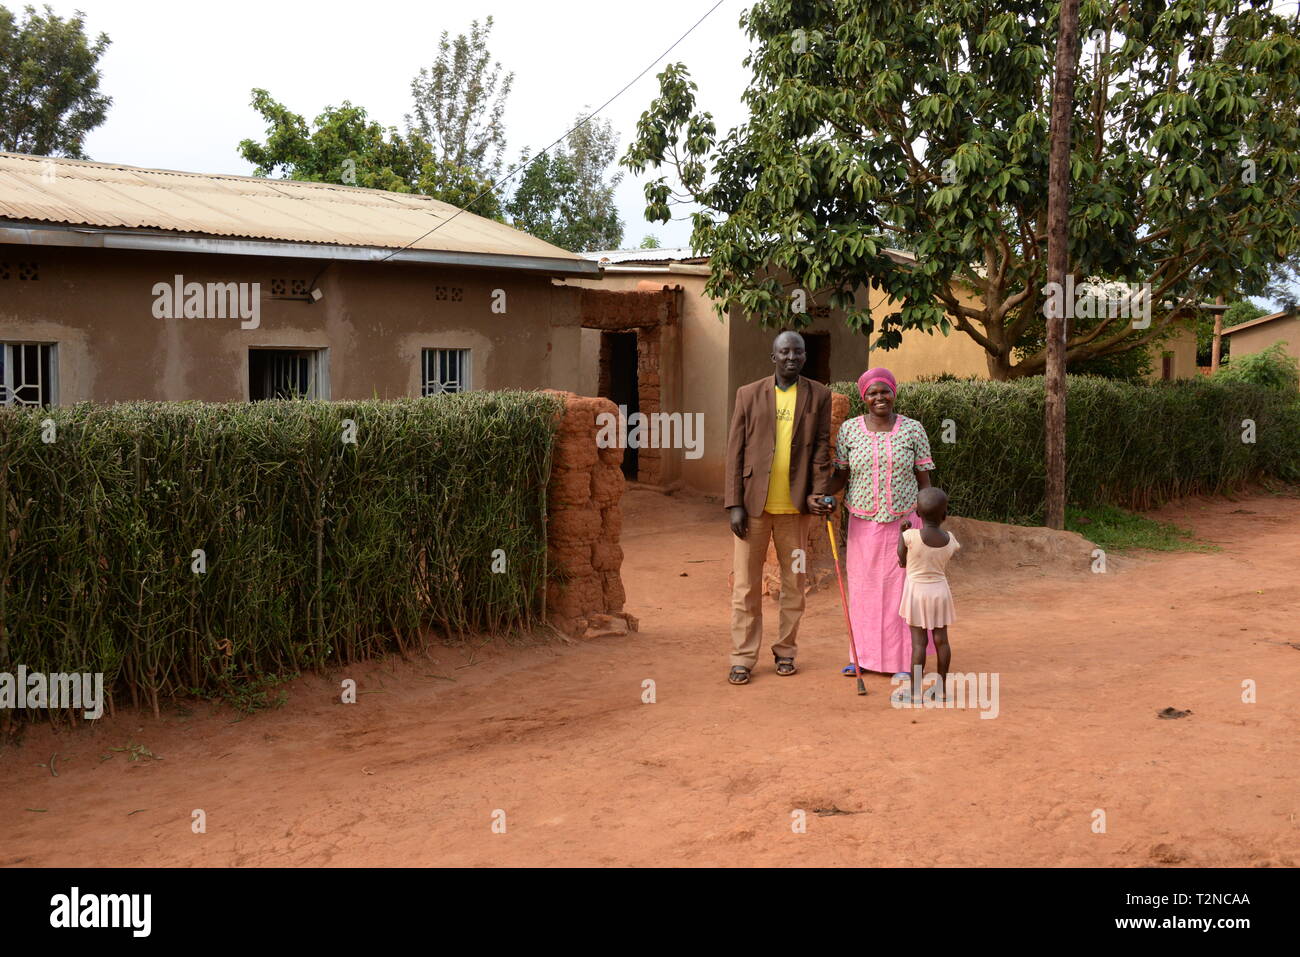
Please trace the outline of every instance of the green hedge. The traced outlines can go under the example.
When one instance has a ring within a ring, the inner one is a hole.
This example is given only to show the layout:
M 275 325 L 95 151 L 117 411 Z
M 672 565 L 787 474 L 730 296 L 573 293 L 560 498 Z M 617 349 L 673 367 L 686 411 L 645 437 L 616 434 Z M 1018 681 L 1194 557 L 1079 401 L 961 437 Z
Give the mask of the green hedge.
M 1067 482 L 1069 503 L 1081 506 L 1109 504 L 1132 508 L 1152 508 L 1178 495 L 1221 492 L 1264 477 L 1300 481 L 1300 402 L 1295 395 L 1251 385 L 1214 383 L 1201 379 L 1136 385 L 1090 376 L 1069 376 L 1067 388 Z M 1044 379 L 1037 377 L 1008 382 L 958 381 L 900 384 L 896 411 L 919 420 L 927 429 L 936 461 L 938 481 L 950 495 L 954 514 L 988 520 L 1035 523 L 1041 521 L 1044 491 Z M 852 417 L 866 413 L 854 383 L 834 383 L 831 389 L 850 396 Z M 1242 442 L 1244 418 L 1255 422 L 1255 443 Z M 944 443 L 944 420 L 952 420 L 955 442 Z
M 227 693 L 249 678 L 356 660 L 419 641 L 420 628 L 501 630 L 533 623 L 543 615 L 546 543 L 545 492 L 560 400 L 550 395 L 521 393 L 481 393 L 389 402 L 138 403 L 0 412 L 0 671 L 21 664 L 36 672 L 105 672 L 105 686 L 156 708 L 160 695 Z M 206 572 L 193 571 L 193 550 L 206 551 Z M 494 549 L 504 552 L 506 573 L 492 572 Z M 55 442 L 42 441 L 45 420 L 55 423 Z M 355 443 L 344 442 L 345 420 L 355 421 Z

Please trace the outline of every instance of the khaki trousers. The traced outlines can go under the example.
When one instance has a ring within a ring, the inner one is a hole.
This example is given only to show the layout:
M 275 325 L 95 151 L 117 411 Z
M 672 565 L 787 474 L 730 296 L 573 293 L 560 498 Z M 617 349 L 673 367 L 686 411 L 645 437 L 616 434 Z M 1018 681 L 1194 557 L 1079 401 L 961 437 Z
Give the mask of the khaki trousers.
M 733 562 L 734 582 L 732 601 L 732 644 L 731 665 L 752 668 L 756 665 L 762 637 L 762 580 L 769 539 L 773 541 L 781 571 L 780 615 L 778 641 L 771 647 L 775 657 L 795 657 L 799 623 L 805 607 L 804 593 L 807 539 L 811 516 L 806 514 L 772 514 L 766 512 L 748 518 L 748 533 L 745 539 L 735 538 Z

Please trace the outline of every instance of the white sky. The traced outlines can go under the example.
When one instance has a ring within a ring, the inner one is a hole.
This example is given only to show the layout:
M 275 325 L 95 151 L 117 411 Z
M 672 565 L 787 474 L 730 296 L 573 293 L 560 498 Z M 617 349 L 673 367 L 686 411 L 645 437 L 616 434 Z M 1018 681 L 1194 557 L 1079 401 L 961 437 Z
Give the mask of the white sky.
M 489 51 L 515 79 L 504 118 L 508 139 L 507 164 L 526 146 L 536 151 L 567 131 L 584 104 L 595 108 L 650 64 L 710 8 L 713 0 L 661 0 L 644 7 L 559 0 L 481 0 L 475 3 L 295 2 L 232 0 L 219 4 L 141 0 L 49 0 L 60 17 L 84 10 L 88 34 L 108 33 L 112 43 L 101 62 L 101 90 L 114 99 L 105 123 L 87 137 L 86 152 L 92 160 L 207 173 L 252 174 L 236 148 L 242 138 L 265 139 L 265 125 L 249 104 L 255 86 L 310 121 L 326 106 L 349 100 L 383 124 L 405 129 L 404 115 L 411 111 L 410 82 L 421 67 L 433 63 L 440 32 L 468 33 L 471 20 L 495 17 Z M 659 87 L 654 76 L 669 62 L 684 61 L 698 84 L 699 105 L 713 112 L 721 135 L 744 118 L 740 98 L 748 73 L 741 64 L 749 45 L 737 22 L 748 0 L 727 0 L 663 60 L 602 113 L 620 136 L 620 156 Z M 635 246 L 651 231 L 667 246 L 687 245 L 691 229 L 688 218 L 665 225 L 645 223 L 641 182 L 625 172 L 616 196 L 625 227 L 624 246 Z

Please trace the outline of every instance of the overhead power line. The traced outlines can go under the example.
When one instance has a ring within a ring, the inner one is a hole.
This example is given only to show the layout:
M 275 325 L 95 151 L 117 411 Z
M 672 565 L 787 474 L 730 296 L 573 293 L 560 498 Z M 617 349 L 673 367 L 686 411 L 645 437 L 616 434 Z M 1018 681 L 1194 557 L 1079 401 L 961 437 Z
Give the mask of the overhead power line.
M 380 261 L 385 263 L 395 255 L 419 242 L 449 223 L 476 203 L 479 199 L 503 185 L 544 155 L 578 129 L 587 124 L 624 93 L 670 53 L 727 0 L 718 0 L 712 7 L 669 47 L 594 111 L 531 158 L 528 162 L 517 167 L 501 179 L 490 184 L 466 204 L 445 220 L 398 249 L 391 252 Z

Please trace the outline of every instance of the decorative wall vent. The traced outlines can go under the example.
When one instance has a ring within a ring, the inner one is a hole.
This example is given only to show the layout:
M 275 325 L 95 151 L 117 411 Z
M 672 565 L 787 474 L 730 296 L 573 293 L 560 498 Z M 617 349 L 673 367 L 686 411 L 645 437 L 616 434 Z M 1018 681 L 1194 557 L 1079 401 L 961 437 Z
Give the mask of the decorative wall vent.
M 306 298 L 309 294 L 308 283 L 305 279 L 272 278 L 269 283 L 270 297 Z
M 0 281 L 14 279 L 21 281 L 39 281 L 39 264 L 34 262 L 20 262 L 14 263 L 0 262 Z
M 439 301 L 447 301 L 458 302 L 463 301 L 463 288 L 438 285 L 435 288 L 435 299 Z

